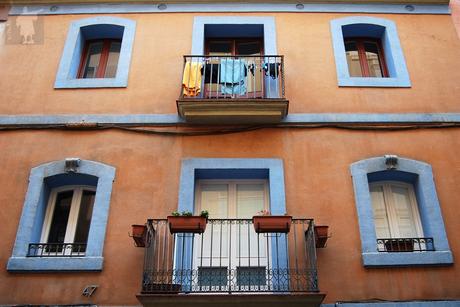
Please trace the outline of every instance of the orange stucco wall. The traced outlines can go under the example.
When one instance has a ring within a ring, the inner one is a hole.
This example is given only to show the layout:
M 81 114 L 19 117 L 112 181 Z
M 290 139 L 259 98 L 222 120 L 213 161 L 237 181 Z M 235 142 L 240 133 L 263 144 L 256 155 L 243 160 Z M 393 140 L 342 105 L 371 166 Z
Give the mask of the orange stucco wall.
M 177 202 L 181 159 L 196 157 L 259 157 L 280 158 L 284 160 L 287 211 L 295 217 L 314 217 L 317 223 L 330 225 L 332 236 L 326 248 L 318 251 L 318 264 L 320 289 L 327 293 L 326 302 L 375 298 L 393 300 L 457 298 L 460 292 L 460 272 L 456 264 L 450 267 L 367 269 L 362 268 L 357 217 L 349 166 L 352 162 L 369 157 L 392 153 L 431 163 L 433 167 L 436 185 L 449 241 L 454 257 L 460 252 L 458 221 L 460 217 L 458 187 L 460 183 L 460 156 L 452 149 L 460 147 L 460 130 L 439 130 L 403 132 L 351 132 L 331 129 L 309 130 L 288 130 L 266 130 L 223 136 L 187 137 L 158 137 L 111 131 L 93 132 L 13 132 L 0 134 L 0 146 L 2 150 L 2 171 L 0 177 L 2 210 L 0 216 L 3 242 L 0 251 L 0 303 L 44 303 L 53 304 L 90 302 L 106 305 L 138 304 L 135 295 L 140 289 L 144 250 L 134 247 L 128 233 L 131 224 L 144 222 L 148 217 L 163 218 L 176 208 Z M 26 191 L 29 172 L 32 167 L 47 161 L 62 159 L 69 156 L 76 156 L 86 159 L 102 161 L 118 168 L 114 184 L 104 251 L 104 269 L 101 273 L 21 274 L 6 273 L 5 266 L 12 249 Z M 99 288 L 90 301 L 81 296 L 82 288 L 89 284 L 99 284 Z
M 177 207 L 181 158 L 280 158 L 284 164 L 287 211 L 295 217 L 313 217 L 317 223 L 330 225 L 332 236 L 326 249 L 318 250 L 318 263 L 320 290 L 327 293 L 326 302 L 376 298 L 394 300 L 460 298 L 460 271 L 457 264 L 447 267 L 364 269 L 361 263 L 361 250 L 356 209 L 349 167 L 354 161 L 390 153 L 426 162 L 432 165 L 449 242 L 456 261 L 460 252 L 459 206 L 460 166 L 460 129 L 448 129 L 389 132 L 370 132 L 327 129 L 268 129 L 229 135 L 192 137 L 173 137 L 146 135 L 111 130 L 82 132 L 46 131 L 0 132 L 1 169 L 0 174 L 0 222 L 2 234 L 0 253 L 0 304 L 67 304 L 90 303 L 106 305 L 139 305 L 135 296 L 140 290 L 144 250 L 135 247 L 128 235 L 131 223 L 143 223 L 148 217 L 163 218 Z M 286 94 L 290 102 L 290 113 L 343 112 L 357 113 L 432 112 L 460 112 L 460 43 L 450 16 L 413 15 L 376 15 L 396 21 L 412 84 L 411 89 L 338 88 L 330 32 L 329 21 L 345 14 L 286 14 L 274 14 L 276 19 L 278 52 L 286 57 Z M 86 15 L 41 17 L 44 23 L 44 43 L 34 45 L 4 45 L 0 51 L 0 114 L 176 113 L 176 101 L 181 79 L 182 55 L 190 53 L 192 27 L 194 14 L 155 14 L 121 15 L 137 21 L 137 26 L 128 88 L 104 89 L 54 90 L 53 86 L 69 23 Z M 6 264 L 11 254 L 24 201 L 30 169 L 47 161 L 60 160 L 66 157 L 78 157 L 102 162 L 116 167 L 117 173 L 113 188 L 104 252 L 104 270 L 99 273 L 7 273 Z M 91 299 L 81 296 L 83 287 L 98 283 L 99 288 Z M 253 16 L 264 16 L 273 14 L 247 14 Z
M 460 60 L 460 43 L 449 15 L 391 15 L 379 14 L 374 16 L 391 19 L 396 23 L 413 88 L 407 89 L 345 88 L 338 88 L 329 23 L 332 19 L 349 15 L 341 14 L 276 14 L 277 46 L 279 54 L 285 54 L 286 94 L 291 102 L 290 113 L 346 112 L 460 112 L 457 98 L 460 94 Z M 175 113 L 181 78 L 182 56 L 190 53 L 193 18 L 196 14 L 179 14 L 126 14 L 121 16 L 137 20 L 137 25 L 128 88 L 110 89 L 56 90 L 53 87 L 69 24 L 72 20 L 88 17 L 84 15 L 48 16 L 42 18 L 44 26 L 44 43 L 35 45 L 6 45 L 0 53 L 0 91 L 3 100 L 8 102 L 0 105 L 0 114 L 119 113 Z M 273 14 L 246 14 L 252 16 L 273 16 Z

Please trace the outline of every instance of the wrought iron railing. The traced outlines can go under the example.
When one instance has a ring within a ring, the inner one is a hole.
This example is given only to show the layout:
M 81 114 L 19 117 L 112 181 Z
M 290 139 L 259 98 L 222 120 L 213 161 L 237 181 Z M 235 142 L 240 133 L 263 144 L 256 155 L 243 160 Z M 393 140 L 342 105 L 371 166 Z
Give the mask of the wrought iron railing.
M 377 240 L 377 246 L 379 252 L 402 252 L 435 251 L 433 238 L 381 238 Z
M 289 233 L 256 233 L 251 219 L 209 219 L 206 230 L 203 234 L 180 233 L 170 234 L 167 220 L 148 220 L 142 288 L 142 293 L 239 293 L 250 292 L 254 293 L 281 292 L 318 292 L 315 243 L 313 225 L 313 221 L 308 219 L 293 219 Z
M 27 257 L 73 257 L 84 256 L 86 251 L 87 243 L 33 243 L 29 245 Z
M 230 98 L 235 99 L 274 99 L 285 98 L 284 67 L 284 60 L 283 56 L 275 55 L 253 56 L 216 56 L 194 55 L 185 55 L 184 60 L 180 99 L 226 99 Z

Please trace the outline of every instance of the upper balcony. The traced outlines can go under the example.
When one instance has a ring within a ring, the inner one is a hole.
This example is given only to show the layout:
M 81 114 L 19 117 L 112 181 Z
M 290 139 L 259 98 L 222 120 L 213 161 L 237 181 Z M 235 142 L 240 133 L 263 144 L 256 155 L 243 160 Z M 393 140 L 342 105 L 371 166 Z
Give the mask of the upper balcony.
M 244 306 L 278 306 L 283 303 L 289 306 L 320 306 L 325 295 L 318 291 L 315 243 L 312 219 L 292 219 L 288 233 L 256 233 L 252 219 L 208 219 L 206 230 L 202 234 L 184 233 L 171 234 L 166 219 L 158 220 L 148 220 L 142 288 L 138 297 L 144 306 L 233 306 L 238 303 Z
M 288 113 L 288 101 L 285 96 L 284 57 L 279 55 L 247 56 L 222 56 L 186 55 L 184 61 L 181 90 L 177 105 L 179 115 L 189 123 L 212 124 L 238 124 L 275 123 L 281 121 Z

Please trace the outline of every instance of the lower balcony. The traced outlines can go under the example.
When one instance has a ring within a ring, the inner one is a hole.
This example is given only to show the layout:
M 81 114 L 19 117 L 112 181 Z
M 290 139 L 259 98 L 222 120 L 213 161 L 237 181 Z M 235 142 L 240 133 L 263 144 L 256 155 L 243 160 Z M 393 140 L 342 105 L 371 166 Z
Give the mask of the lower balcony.
M 283 56 L 184 56 L 184 64 L 180 97 L 177 101 L 178 114 L 189 123 L 210 124 L 242 124 L 275 123 L 279 122 L 287 115 L 289 102 L 285 99 L 284 74 L 284 61 Z
M 284 304 L 291 306 L 320 306 L 325 295 L 319 292 L 317 278 L 315 243 L 312 219 L 293 219 L 288 233 L 256 233 L 252 221 L 248 219 L 209 219 L 204 234 L 183 233 L 171 234 L 166 219 L 162 220 L 148 220 L 142 288 L 138 298 L 144 306 L 233 306 L 240 304 L 244 306 L 277 306 Z

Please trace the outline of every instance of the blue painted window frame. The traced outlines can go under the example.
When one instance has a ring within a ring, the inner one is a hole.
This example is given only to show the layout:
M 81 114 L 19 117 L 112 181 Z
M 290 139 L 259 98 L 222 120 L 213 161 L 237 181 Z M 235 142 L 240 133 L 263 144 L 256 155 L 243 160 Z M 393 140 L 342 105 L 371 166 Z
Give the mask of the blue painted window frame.
M 384 157 L 375 157 L 353 163 L 350 167 L 353 182 L 362 248 L 362 259 L 365 267 L 394 266 L 439 265 L 448 265 L 453 263 L 453 257 L 448 242 L 440 206 L 437 195 L 431 166 L 424 162 L 403 158 L 398 158 L 397 170 L 387 170 Z M 369 181 L 394 180 L 408 182 L 414 185 L 418 207 L 425 237 L 433 237 L 435 251 L 417 252 L 398 252 L 386 253 L 377 251 L 376 234 L 369 185 Z
M 54 87 L 55 89 L 72 88 L 99 88 L 122 87 L 127 87 L 129 71 L 135 34 L 136 22 L 128 19 L 108 16 L 98 16 L 89 18 L 73 21 L 70 26 L 58 70 Z M 122 37 L 116 37 L 122 40 L 119 59 L 116 76 L 115 78 L 77 78 L 78 70 L 85 42 L 84 29 L 90 29 L 91 33 L 91 39 L 104 38 L 107 34 L 103 32 L 111 26 L 123 27 Z
M 103 267 L 103 249 L 109 210 L 112 186 L 115 175 L 115 168 L 102 163 L 86 160 L 81 160 L 77 174 L 65 173 L 65 161 L 61 160 L 40 165 L 31 169 L 28 188 L 19 224 L 13 251 L 7 265 L 7 270 L 11 272 L 38 271 L 101 271 Z M 96 186 L 96 192 L 95 199 L 85 255 L 80 257 L 27 257 L 29 243 L 35 243 L 41 232 L 49 194 L 51 187 L 62 186 L 70 184 L 88 184 Z
M 192 159 L 186 159 L 182 161 L 180 180 L 178 208 L 178 212 L 186 211 L 195 212 L 195 184 L 198 179 L 268 179 L 269 188 L 270 212 L 274 215 L 283 215 L 286 213 L 285 192 L 283 162 L 279 159 L 266 159 L 260 158 L 238 159 L 214 158 L 196 158 Z M 176 267 L 180 267 L 187 270 L 191 270 L 192 246 L 192 238 L 176 238 Z M 282 248 L 278 253 L 272 265 L 273 269 L 280 269 L 279 272 L 283 272 L 287 269 L 288 255 Z M 283 237 L 272 238 L 274 247 L 278 238 L 278 246 L 285 246 L 287 243 Z M 192 281 L 185 281 L 182 285 L 185 290 L 189 288 Z M 178 247 L 184 247 L 183 251 Z
M 338 86 L 349 87 L 411 87 L 411 83 L 404 56 L 398 35 L 396 26 L 394 22 L 387 19 L 363 16 L 353 16 L 331 20 L 331 29 L 333 48 L 336 66 L 338 82 Z M 385 78 L 367 77 L 350 77 L 346 57 L 344 41 L 344 27 L 349 27 L 351 26 L 359 26 L 361 32 L 353 34 L 354 36 L 373 37 L 380 38 L 384 49 L 385 59 L 390 77 Z M 375 28 L 379 28 L 383 30 L 380 34 L 375 33 Z

